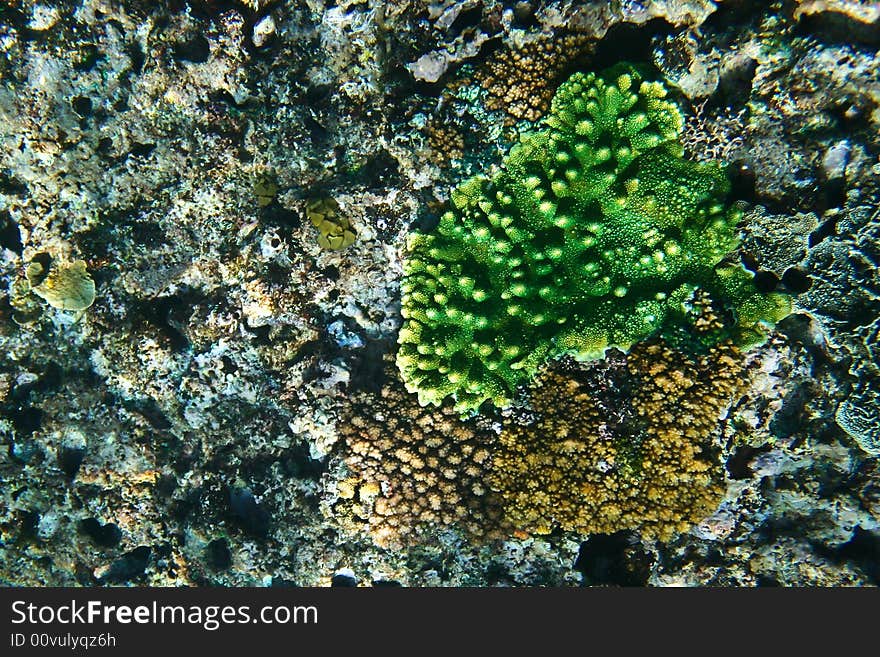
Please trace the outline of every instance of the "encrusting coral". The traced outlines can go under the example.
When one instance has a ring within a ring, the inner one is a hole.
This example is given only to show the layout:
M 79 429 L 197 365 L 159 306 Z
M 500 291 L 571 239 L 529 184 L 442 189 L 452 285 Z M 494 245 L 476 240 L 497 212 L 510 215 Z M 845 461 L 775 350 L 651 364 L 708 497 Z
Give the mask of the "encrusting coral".
M 42 298 L 54 308 L 69 311 L 82 311 L 92 305 L 96 296 L 95 284 L 88 271 L 85 261 L 81 260 L 70 262 L 58 262 L 52 261 L 50 265 L 46 265 L 35 259 L 27 266 L 26 277 L 32 292 Z
M 256 202 L 259 207 L 267 207 L 274 201 L 278 193 L 279 189 L 276 175 L 273 171 L 264 169 L 255 171 L 253 175 L 253 186 L 252 191 L 254 195 Z
M 509 424 L 501 433 L 499 447 L 493 457 L 489 486 L 500 495 L 505 512 L 504 522 L 524 534 L 544 534 L 558 528 L 587 534 L 637 530 L 645 537 L 666 540 L 712 513 L 723 495 L 723 469 L 715 460 L 711 444 L 722 413 L 741 389 L 743 366 L 739 350 L 728 341 L 715 346 L 702 356 L 690 356 L 673 349 L 660 340 L 636 344 L 625 357 L 619 350 L 603 360 L 584 367 L 566 359 L 552 363 L 533 383 L 530 401 L 536 415 L 525 422 Z
M 520 120 L 537 121 L 547 110 L 553 96 L 553 89 L 563 71 L 572 61 L 592 48 L 591 40 L 581 35 L 569 34 L 544 38 L 525 44 L 519 49 L 503 49 L 492 55 L 477 76 L 478 81 L 487 92 L 486 107 L 491 110 L 505 111 L 511 121 Z
M 460 159 L 464 151 L 464 136 L 455 126 L 439 121 L 430 121 L 425 129 L 431 160 L 439 166 L 447 166 L 451 160 Z
M 790 312 L 790 300 L 782 294 L 757 292 L 751 274 L 740 266 L 719 266 L 725 256 L 739 244 L 736 225 L 741 213 L 724 202 L 730 186 L 718 163 L 701 163 L 684 160 L 680 140 L 683 118 L 664 86 L 633 66 L 619 65 L 599 75 L 576 73 L 558 89 L 542 130 L 522 136 L 493 177 L 476 176 L 452 190 L 452 209 L 443 215 L 435 232 L 414 234 L 409 239 L 402 302 L 403 323 L 397 362 L 409 391 L 418 393 L 421 404 L 438 404 L 451 395 L 459 412 L 474 410 L 487 399 L 500 406 L 508 405 L 517 386 L 533 378 L 542 362 L 567 354 L 583 360 L 600 357 L 608 347 L 628 348 L 636 341 L 680 327 L 688 322 L 687 302 L 700 290 L 730 311 L 732 322 L 712 339 L 731 339 L 742 348 L 761 341 L 768 326 Z

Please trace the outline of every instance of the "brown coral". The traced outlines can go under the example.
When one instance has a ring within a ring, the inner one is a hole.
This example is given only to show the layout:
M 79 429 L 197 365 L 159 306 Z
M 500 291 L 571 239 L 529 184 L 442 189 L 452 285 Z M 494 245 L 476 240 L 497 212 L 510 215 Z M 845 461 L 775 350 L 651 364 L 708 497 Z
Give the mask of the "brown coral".
M 736 348 L 729 344 L 718 345 L 703 356 L 687 356 L 658 341 L 635 345 L 626 358 L 620 352 L 587 369 L 562 360 L 547 368 L 532 387 L 531 404 L 537 415 L 533 420 L 509 425 L 502 432 L 488 483 L 502 497 L 507 521 L 523 533 L 546 533 L 556 528 L 584 533 L 609 533 L 624 529 L 639 529 L 644 536 L 665 540 L 708 515 L 722 498 L 722 469 L 713 459 L 711 444 L 720 416 L 742 384 L 742 361 Z
M 744 358 L 731 342 L 723 342 L 698 355 L 675 349 L 660 339 L 635 344 L 627 354 L 612 349 L 605 358 L 585 365 L 565 358 L 546 367 L 529 390 L 528 407 L 513 411 L 499 435 L 479 419 L 462 420 L 449 404 L 439 409 L 419 407 L 416 397 L 406 392 L 394 368 L 387 369 L 389 380 L 379 393 L 359 392 L 339 429 L 347 447 L 345 462 L 351 476 L 337 484 L 336 515 L 367 527 L 377 544 L 396 547 L 417 542 L 445 527 L 457 527 L 473 539 L 482 541 L 514 535 L 545 534 L 557 529 L 587 534 L 637 530 L 645 537 L 666 540 L 709 515 L 723 496 L 723 471 L 714 445 L 724 412 L 744 387 Z M 717 330 L 721 321 L 707 297 L 697 292 L 689 302 L 697 334 Z
M 459 159 L 463 157 L 465 143 L 463 133 L 453 125 L 435 120 L 428 123 L 425 130 L 430 151 L 430 159 L 439 166 L 444 166 L 449 164 L 451 160 Z
M 445 527 L 456 526 L 474 538 L 488 539 L 498 535 L 501 515 L 495 496 L 489 491 L 484 481 L 496 435 L 491 429 L 481 427 L 474 421 L 462 421 L 449 405 L 439 409 L 421 407 L 414 395 L 408 394 L 399 379 L 396 368 L 388 367 L 389 380 L 379 394 L 365 392 L 357 394 L 350 415 L 340 424 L 340 431 L 349 449 L 345 461 L 352 477 L 341 482 L 338 489 L 340 499 L 335 510 L 338 517 L 360 518 L 368 524 L 369 531 L 378 545 L 397 546 L 413 542 Z
M 546 36 L 525 44 L 518 50 L 503 49 L 492 55 L 476 76 L 478 81 L 487 92 L 486 106 L 489 110 L 506 112 L 513 121 L 525 119 L 534 122 L 546 113 L 560 78 L 573 61 L 590 51 L 593 41 L 583 35 L 569 34 L 557 37 Z

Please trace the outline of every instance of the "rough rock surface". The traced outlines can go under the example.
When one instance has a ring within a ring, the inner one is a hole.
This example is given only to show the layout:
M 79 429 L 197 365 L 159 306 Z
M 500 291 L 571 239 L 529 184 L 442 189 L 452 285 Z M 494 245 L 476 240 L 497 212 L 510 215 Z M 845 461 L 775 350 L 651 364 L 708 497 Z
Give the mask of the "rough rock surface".
M 110 0 L 8 0 L 0 12 L 0 583 L 45 585 L 182 584 L 262 585 L 397 582 L 407 585 L 875 585 L 880 583 L 880 404 L 878 198 L 880 191 L 879 19 L 859 2 L 517 2 L 235 2 Z M 339 423 L 350 412 L 353 393 L 381 388 L 383 366 L 397 339 L 402 251 L 408 231 L 431 227 L 458 181 L 499 161 L 517 132 L 533 126 L 528 112 L 506 113 L 487 82 L 522 50 L 569 34 L 578 47 L 527 60 L 548 70 L 527 74 L 511 97 L 543 97 L 571 70 L 599 70 L 625 58 L 652 64 L 677 88 L 686 113 L 689 157 L 727 160 L 735 194 L 745 209 L 739 258 L 770 288 L 794 294 L 796 309 L 766 344 L 748 353 L 750 388 L 727 412 L 715 445 L 726 491 L 718 509 L 688 531 L 661 543 L 630 532 L 591 536 L 562 531 L 475 543 L 455 532 L 438 532 L 416 546 L 383 547 L 332 513 L 347 473 Z M 85 311 L 58 310 L 29 290 L 28 264 L 81 261 L 95 282 L 96 299 Z M 316 199 L 334 199 L 356 241 L 340 250 L 324 249 L 306 211 Z

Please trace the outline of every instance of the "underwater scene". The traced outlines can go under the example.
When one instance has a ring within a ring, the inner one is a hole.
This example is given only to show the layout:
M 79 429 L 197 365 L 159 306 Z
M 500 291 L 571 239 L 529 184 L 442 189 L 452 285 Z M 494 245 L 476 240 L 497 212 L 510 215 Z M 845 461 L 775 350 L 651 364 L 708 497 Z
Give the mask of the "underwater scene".
M 877 586 L 880 576 L 880 3 L 863 0 L 669 0 L 649 1 L 501 0 L 0 0 L 0 586 L 555 586 Z

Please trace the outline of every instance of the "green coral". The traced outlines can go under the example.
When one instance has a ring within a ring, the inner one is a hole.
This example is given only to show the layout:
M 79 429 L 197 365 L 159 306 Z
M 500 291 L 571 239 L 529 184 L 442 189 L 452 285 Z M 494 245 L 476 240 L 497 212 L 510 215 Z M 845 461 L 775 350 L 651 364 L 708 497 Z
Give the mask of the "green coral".
M 723 258 L 740 243 L 736 225 L 742 213 L 724 202 L 730 186 L 719 164 L 685 161 L 679 139 L 684 119 L 661 82 L 648 80 L 640 69 L 621 64 L 598 75 L 576 73 L 558 89 L 542 130 L 522 136 L 494 175 L 471 178 L 452 192 L 451 205 L 434 232 L 411 235 L 405 267 L 398 363 L 409 391 L 418 393 L 421 404 L 436 404 L 454 394 L 458 411 L 472 410 L 486 400 L 505 406 L 517 386 L 531 379 L 542 362 L 567 353 L 583 360 L 601 356 L 608 346 L 626 348 L 649 335 L 676 331 L 689 320 L 688 305 L 697 289 L 728 309 L 734 318 L 727 331 L 713 335 L 714 342 L 730 336 L 742 347 L 764 339 L 764 327 L 790 312 L 787 296 L 758 293 L 750 274 L 740 266 L 719 266 Z

